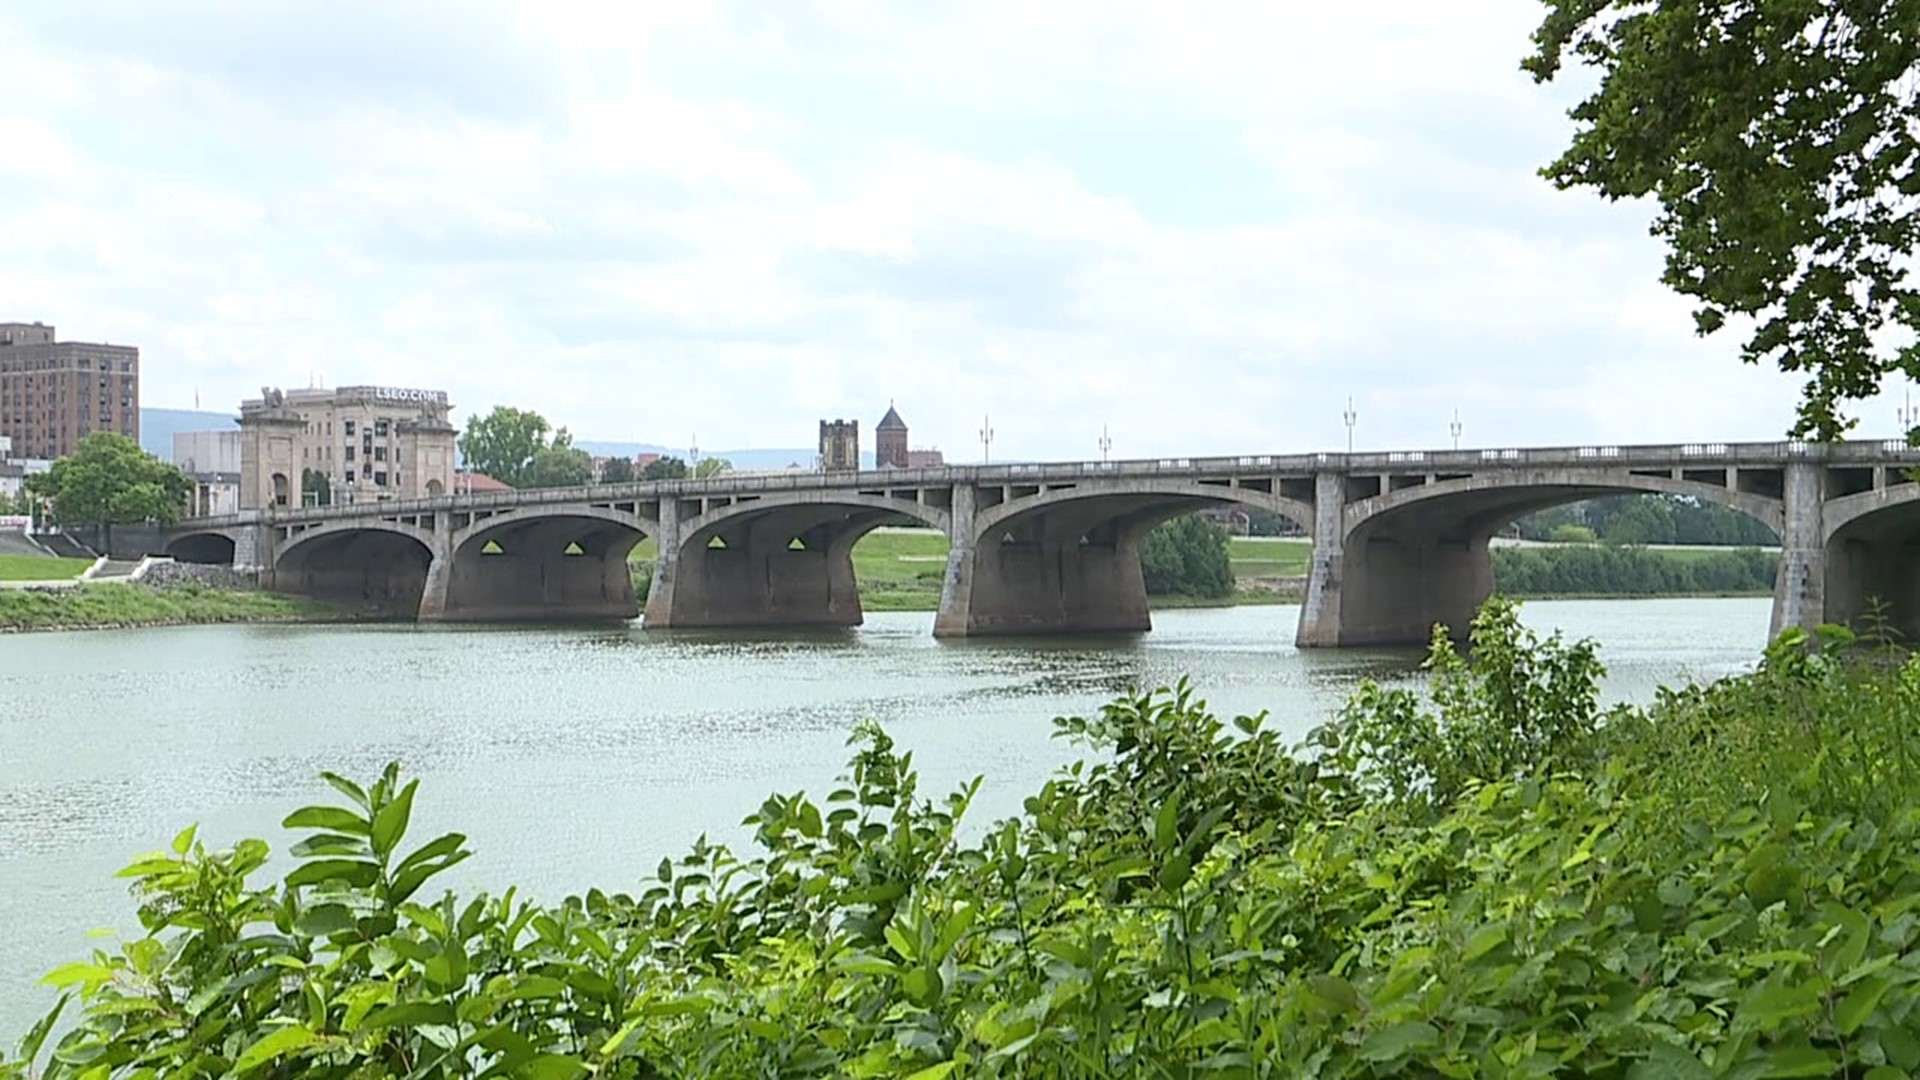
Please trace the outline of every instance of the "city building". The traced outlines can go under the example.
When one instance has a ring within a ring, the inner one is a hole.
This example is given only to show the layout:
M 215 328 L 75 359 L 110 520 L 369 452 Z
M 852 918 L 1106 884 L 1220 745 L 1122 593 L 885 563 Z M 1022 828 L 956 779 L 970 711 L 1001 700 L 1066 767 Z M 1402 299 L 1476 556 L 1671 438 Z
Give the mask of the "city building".
M 241 509 L 241 473 L 238 469 L 228 472 L 205 471 L 188 473 L 194 484 L 194 491 L 188 516 L 213 516 L 236 513 Z
M 187 473 L 226 473 L 239 474 L 242 470 L 242 432 L 236 428 L 231 430 L 217 430 L 190 432 L 176 432 L 173 437 L 173 463 Z
M 819 422 L 819 450 L 820 468 L 824 471 L 854 471 L 859 469 L 859 445 L 857 421 L 836 420 Z
M 890 402 L 888 410 L 876 426 L 875 432 L 876 442 L 875 464 L 877 468 L 904 468 L 909 466 L 909 429 Z
M 441 495 L 453 489 L 455 462 L 455 430 L 446 418 L 450 407 L 445 391 L 354 385 L 335 389 L 281 390 L 263 387 L 262 398 L 241 403 L 241 506 L 246 507 L 301 505 L 311 502 L 346 503 L 380 499 L 407 499 Z
M 81 439 L 94 432 L 111 431 L 139 440 L 139 351 L 134 346 L 58 341 L 54 327 L 40 323 L 0 323 L 0 434 L 12 438 L 16 453 L 23 458 L 50 460 L 70 454 Z
M 943 452 L 937 448 L 907 450 L 906 465 L 910 468 L 933 468 L 944 467 L 945 463 Z
M 461 469 L 455 475 L 453 490 L 456 494 L 503 492 L 514 490 L 509 485 L 486 474 Z

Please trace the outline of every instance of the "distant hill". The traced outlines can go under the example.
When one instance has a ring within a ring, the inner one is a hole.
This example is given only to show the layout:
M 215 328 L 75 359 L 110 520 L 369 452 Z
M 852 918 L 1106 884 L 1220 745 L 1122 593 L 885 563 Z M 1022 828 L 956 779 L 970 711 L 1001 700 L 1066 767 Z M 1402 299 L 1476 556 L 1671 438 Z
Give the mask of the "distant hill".
M 215 412 L 141 407 L 141 445 L 150 453 L 163 460 L 172 461 L 174 433 L 182 432 L 231 429 L 237 422 L 237 414 Z M 810 466 L 818 452 L 812 448 L 773 448 L 744 450 L 702 450 L 702 457 L 721 457 L 731 462 L 736 469 L 747 470 L 781 469 L 791 464 Z M 688 450 L 649 443 L 582 440 L 575 445 L 597 456 L 633 456 L 647 452 L 685 458 Z M 862 463 L 872 465 L 872 453 L 862 452 Z
M 140 408 L 141 444 L 144 450 L 165 461 L 171 461 L 173 453 L 173 437 L 176 432 L 184 432 L 233 429 L 237 422 L 237 414 L 186 410 L 153 408 L 144 406 Z
M 759 470 L 782 469 L 795 464 L 810 468 L 818 452 L 813 448 L 782 448 L 739 450 L 718 449 L 710 450 L 702 448 L 701 458 L 724 457 L 738 470 Z M 685 459 L 689 453 L 686 447 L 670 447 L 647 443 L 577 440 L 574 445 L 596 456 L 629 457 L 644 453 L 652 453 Z M 871 465 L 873 454 L 864 451 L 861 456 L 864 464 Z

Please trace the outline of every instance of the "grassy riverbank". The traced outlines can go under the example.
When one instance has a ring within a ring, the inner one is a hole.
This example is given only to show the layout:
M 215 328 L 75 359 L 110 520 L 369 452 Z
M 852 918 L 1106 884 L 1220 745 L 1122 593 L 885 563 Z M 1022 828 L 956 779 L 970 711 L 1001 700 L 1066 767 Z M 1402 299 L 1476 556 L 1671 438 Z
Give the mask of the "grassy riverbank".
M 62 581 L 76 578 L 92 566 L 92 560 L 76 558 L 62 558 L 27 555 L 0 555 L 0 581 Z
M 305 599 L 251 590 L 222 590 L 187 583 L 163 588 L 115 583 L 56 590 L 0 590 L 0 632 L 128 627 L 243 622 L 303 621 L 338 617 L 337 609 Z

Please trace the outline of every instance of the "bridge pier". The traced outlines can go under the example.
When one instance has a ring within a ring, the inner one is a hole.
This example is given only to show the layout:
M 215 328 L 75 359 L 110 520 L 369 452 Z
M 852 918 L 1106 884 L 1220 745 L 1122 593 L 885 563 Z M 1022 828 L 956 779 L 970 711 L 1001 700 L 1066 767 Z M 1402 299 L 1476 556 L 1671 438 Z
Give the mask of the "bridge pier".
M 1790 627 L 1812 632 L 1828 617 L 1827 598 L 1828 545 L 1823 520 L 1823 466 L 1813 462 L 1801 461 L 1787 464 L 1783 473 L 1783 522 L 1780 558 L 1777 571 L 1769 633 L 1771 639 Z

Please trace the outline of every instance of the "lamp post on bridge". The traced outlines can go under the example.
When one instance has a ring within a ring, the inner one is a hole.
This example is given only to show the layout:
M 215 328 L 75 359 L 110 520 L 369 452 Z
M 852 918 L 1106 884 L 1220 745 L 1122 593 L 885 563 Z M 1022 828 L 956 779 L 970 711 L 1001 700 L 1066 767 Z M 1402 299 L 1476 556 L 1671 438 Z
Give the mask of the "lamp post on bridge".
M 1103 423 L 1102 433 L 1097 443 L 1102 455 L 1101 459 L 1103 463 L 1107 461 L 1112 442 L 1107 430 L 1107 426 Z
M 1915 407 L 1911 401 L 1911 385 L 1903 393 L 1904 405 L 1897 410 L 1900 427 L 1900 433 L 1903 439 L 1908 438 L 1915 427 L 1920 425 L 1920 407 Z
M 1350 455 L 1353 451 L 1354 428 L 1357 420 L 1357 414 L 1354 408 L 1351 396 L 1349 396 L 1346 409 L 1343 413 L 1344 422 L 1347 429 L 1347 451 Z
M 697 433 L 690 440 L 688 464 L 689 474 L 694 472 L 699 460 L 699 452 L 697 442 Z
M 990 416 L 983 414 L 983 425 L 979 433 L 983 448 L 983 463 L 990 463 L 990 446 L 995 434 L 990 424 Z
M 1452 439 L 1452 448 L 1457 451 L 1459 447 L 1459 442 L 1463 428 L 1456 408 L 1451 424 L 1449 428 Z

